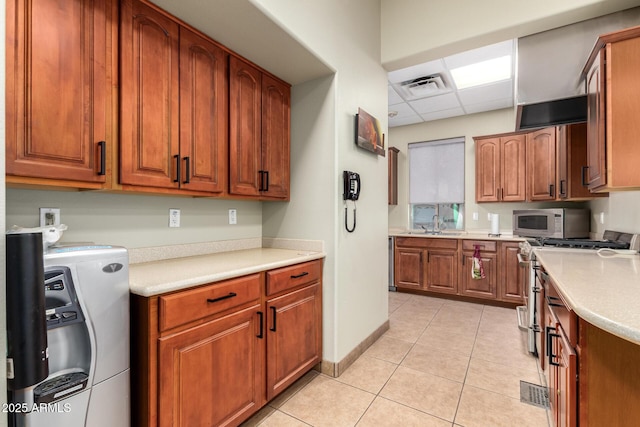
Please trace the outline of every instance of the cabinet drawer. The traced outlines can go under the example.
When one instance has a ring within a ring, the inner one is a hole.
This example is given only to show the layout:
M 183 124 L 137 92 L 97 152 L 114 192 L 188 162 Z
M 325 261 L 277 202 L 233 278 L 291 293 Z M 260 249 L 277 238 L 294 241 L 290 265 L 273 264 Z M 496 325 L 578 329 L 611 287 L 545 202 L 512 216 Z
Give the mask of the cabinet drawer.
M 195 320 L 259 299 L 261 294 L 260 283 L 260 273 L 235 279 L 229 280 L 159 297 L 159 326 L 161 332 Z
M 463 250 L 471 250 L 471 251 L 475 250 L 475 246 L 479 246 L 479 250 L 486 252 L 497 252 L 497 241 L 482 241 L 468 240 L 464 239 L 462 243 Z
M 457 249 L 458 243 L 456 239 L 436 238 L 420 237 L 397 237 L 396 240 L 396 246 L 403 247 L 431 248 L 452 249 Z
M 278 269 L 267 272 L 267 295 L 272 295 L 276 293 L 302 285 L 320 280 L 322 262 L 319 260 Z

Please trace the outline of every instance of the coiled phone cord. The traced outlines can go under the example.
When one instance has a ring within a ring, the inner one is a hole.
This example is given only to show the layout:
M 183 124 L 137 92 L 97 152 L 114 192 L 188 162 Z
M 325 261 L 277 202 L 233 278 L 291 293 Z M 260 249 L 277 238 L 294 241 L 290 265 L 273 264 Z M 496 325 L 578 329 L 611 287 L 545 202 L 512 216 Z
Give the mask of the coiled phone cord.
M 346 202 L 345 205 L 345 227 L 348 232 L 351 233 L 355 230 L 356 226 L 356 203 L 357 202 L 353 201 L 354 205 L 353 214 L 353 224 L 352 228 L 349 228 L 348 223 L 348 208 Z

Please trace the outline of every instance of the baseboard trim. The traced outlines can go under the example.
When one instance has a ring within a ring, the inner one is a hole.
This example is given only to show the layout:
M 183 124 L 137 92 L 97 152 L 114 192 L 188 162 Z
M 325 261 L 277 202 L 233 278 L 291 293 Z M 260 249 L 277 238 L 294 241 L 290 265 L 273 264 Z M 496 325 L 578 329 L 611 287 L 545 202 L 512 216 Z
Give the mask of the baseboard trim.
M 374 343 L 387 331 L 389 330 L 390 325 L 389 320 L 387 320 L 378 328 L 364 340 L 355 347 L 347 356 L 337 363 L 333 362 L 323 361 L 319 364 L 319 371 L 324 374 L 333 377 L 339 377 L 352 364 Z

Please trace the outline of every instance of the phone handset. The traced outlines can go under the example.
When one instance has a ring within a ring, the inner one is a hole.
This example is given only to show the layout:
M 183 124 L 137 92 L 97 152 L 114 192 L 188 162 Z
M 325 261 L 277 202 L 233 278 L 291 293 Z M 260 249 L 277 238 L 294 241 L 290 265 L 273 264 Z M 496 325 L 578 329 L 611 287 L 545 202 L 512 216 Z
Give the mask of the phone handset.
M 345 170 L 343 173 L 343 200 L 345 200 L 345 227 L 348 232 L 353 232 L 356 227 L 356 209 L 355 202 L 359 197 L 361 186 L 360 174 Z M 350 229 L 348 225 L 347 214 L 348 216 L 346 201 L 351 200 L 354 202 L 353 219 L 353 225 Z

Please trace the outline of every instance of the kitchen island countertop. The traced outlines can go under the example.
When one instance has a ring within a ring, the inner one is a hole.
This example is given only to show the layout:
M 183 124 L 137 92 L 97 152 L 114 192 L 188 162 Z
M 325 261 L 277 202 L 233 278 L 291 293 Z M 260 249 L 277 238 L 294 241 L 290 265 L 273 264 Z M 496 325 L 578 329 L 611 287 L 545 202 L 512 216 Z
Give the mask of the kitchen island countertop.
M 534 248 L 534 254 L 557 286 L 559 292 L 567 304 L 578 316 L 595 326 L 619 337 L 640 345 L 640 255 L 616 255 L 615 257 L 601 256 L 594 250 L 545 248 Z
M 130 292 L 141 296 L 148 297 L 165 293 L 254 273 L 314 260 L 324 258 L 325 254 L 321 252 L 308 251 L 289 249 L 263 248 L 248 249 L 148 262 L 130 265 Z
M 439 234 L 432 234 L 420 231 L 412 232 L 401 229 L 390 229 L 388 233 L 389 237 L 407 237 L 430 238 L 464 239 L 477 240 L 515 241 L 518 242 L 527 240 L 527 238 L 516 236 L 510 233 L 501 234 L 497 236 L 489 235 L 488 231 L 477 230 L 479 231 L 460 231 L 446 230 Z

